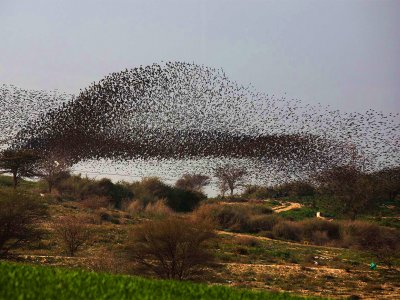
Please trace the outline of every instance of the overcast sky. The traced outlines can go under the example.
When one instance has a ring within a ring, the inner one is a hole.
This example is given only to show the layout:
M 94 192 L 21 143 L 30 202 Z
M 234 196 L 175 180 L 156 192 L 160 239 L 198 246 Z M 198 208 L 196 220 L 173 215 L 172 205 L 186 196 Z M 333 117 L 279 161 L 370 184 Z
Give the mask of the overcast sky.
M 307 103 L 321 103 L 348 111 L 361 110 L 373 108 L 387 112 L 400 112 L 400 0 L 372 0 L 290 1 L 212 0 L 208 1 L 192 0 L 171 1 L 95 0 L 0 0 L 0 83 L 14 84 L 20 87 L 35 89 L 54 89 L 74 93 L 111 72 L 155 62 L 174 60 L 190 62 L 223 68 L 232 80 L 245 84 L 252 83 L 256 89 L 280 96 L 286 94 L 290 98 L 298 98 Z

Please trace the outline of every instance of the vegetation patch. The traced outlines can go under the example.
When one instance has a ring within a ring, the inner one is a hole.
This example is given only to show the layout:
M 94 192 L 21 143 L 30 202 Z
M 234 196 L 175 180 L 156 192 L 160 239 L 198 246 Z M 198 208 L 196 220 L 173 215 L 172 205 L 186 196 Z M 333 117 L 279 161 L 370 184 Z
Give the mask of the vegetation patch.
M 304 298 L 287 294 L 270 293 L 236 289 L 219 286 L 209 286 L 187 282 L 166 280 L 152 280 L 136 277 L 98 273 L 76 270 L 68 270 L 60 268 L 32 266 L 1 262 L 0 267 L 0 299 L 55 299 L 59 300 L 66 299 L 116 299 L 120 300 L 127 299 L 246 299 L 269 299 L 273 300 L 288 299 L 304 299 Z

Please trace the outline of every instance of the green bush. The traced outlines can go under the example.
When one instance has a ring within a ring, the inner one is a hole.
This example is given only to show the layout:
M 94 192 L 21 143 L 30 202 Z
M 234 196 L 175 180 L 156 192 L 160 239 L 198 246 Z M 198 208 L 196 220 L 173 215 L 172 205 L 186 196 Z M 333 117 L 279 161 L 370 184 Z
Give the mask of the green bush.
M 150 203 L 154 203 L 161 199 L 165 200 L 167 205 L 175 211 L 180 212 L 188 212 L 193 210 L 200 202 L 207 197 L 203 193 L 198 192 L 186 190 L 170 186 L 162 182 L 159 178 L 155 177 L 150 177 L 146 178 L 143 178 L 140 182 L 136 182 L 129 185 L 129 187 L 135 196 L 135 199 L 139 200 L 145 207 Z
M 55 187 L 59 192 L 63 198 L 67 198 L 69 200 L 84 200 L 95 197 L 104 197 L 108 198 L 111 204 L 116 208 L 121 208 L 121 204 L 124 199 L 132 199 L 133 195 L 132 191 L 123 183 L 114 183 L 109 179 L 102 179 L 98 181 L 91 179 L 87 178 L 83 178 L 79 175 L 74 175 L 66 178 L 57 183 Z
M 242 197 L 248 199 L 265 199 L 273 197 L 276 193 L 272 188 L 254 185 L 248 185 L 247 187 L 246 185 L 244 192 L 243 191 Z
M 0 256 L 5 254 L 10 250 L 24 245 L 30 242 L 35 241 L 40 239 L 42 231 L 38 229 L 38 222 L 47 216 L 47 210 L 45 205 L 41 199 L 29 193 L 16 190 L 2 189 L 0 191 Z
M 201 201 L 207 197 L 199 192 L 190 191 L 172 187 L 168 187 L 168 190 L 165 196 L 166 201 L 167 205 L 175 211 L 180 212 L 188 212 L 194 210 Z

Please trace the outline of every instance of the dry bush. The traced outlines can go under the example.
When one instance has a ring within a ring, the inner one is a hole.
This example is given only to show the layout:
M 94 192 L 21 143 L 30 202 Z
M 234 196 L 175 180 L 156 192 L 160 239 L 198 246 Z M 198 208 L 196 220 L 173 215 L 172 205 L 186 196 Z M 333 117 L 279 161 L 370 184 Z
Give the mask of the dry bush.
M 297 242 L 302 240 L 302 227 L 299 223 L 290 221 L 284 221 L 278 223 L 274 226 L 272 230 L 272 234 L 275 238 L 289 240 L 293 241 L 297 241 Z
M 87 208 L 92 209 L 106 208 L 110 206 L 110 200 L 108 197 L 100 196 L 92 196 L 90 197 L 85 199 L 80 202 L 81 203 L 83 207 Z
M 219 209 L 218 207 L 221 205 L 218 201 L 217 203 L 205 204 L 201 205 L 195 210 L 191 214 L 193 219 L 197 220 L 201 221 L 199 220 L 211 219 L 215 211 Z
M 142 201 L 138 200 L 133 200 L 135 201 L 130 202 L 127 206 L 126 210 L 129 214 L 134 216 L 139 214 L 143 211 L 144 207 L 144 205 Z
M 130 260 L 139 264 L 149 271 L 153 272 L 162 278 L 177 279 L 185 279 L 197 275 L 211 262 L 213 257 L 205 244 L 214 237 L 213 228 L 207 223 L 174 217 L 170 217 L 166 219 L 149 221 L 135 226 L 129 236 L 129 241 L 127 245 L 127 253 Z
M 399 257 L 400 247 L 400 234 L 398 230 L 360 221 L 353 221 L 355 222 L 350 222 L 344 225 L 342 246 L 370 251 L 373 254 L 381 261 L 391 267 L 395 256 Z
M 65 252 L 70 256 L 75 256 L 76 252 L 86 243 L 90 236 L 90 230 L 88 226 L 88 221 L 86 217 L 80 216 L 64 216 L 57 219 L 53 224 L 56 237 Z
M 342 246 L 360 249 L 369 251 L 376 255 L 381 260 L 391 266 L 391 261 L 394 255 L 398 256 L 400 251 L 400 235 L 398 230 L 360 221 L 353 221 L 355 222 L 344 223 L 343 227 L 343 237 Z
M 233 231 L 242 232 L 247 232 L 248 228 L 248 222 L 250 215 L 250 210 L 246 207 L 242 205 L 225 205 L 216 203 L 218 204 L 206 204 L 199 207 L 193 214 L 198 219 L 204 219 L 211 220 L 217 226 L 222 229 L 228 229 Z
M 339 223 L 327 221 L 328 220 L 314 219 L 310 219 L 300 222 L 303 230 L 304 239 L 308 240 L 314 244 L 321 245 L 326 245 L 332 243 L 341 239 L 341 227 Z
M 92 255 L 90 259 L 90 267 L 93 271 L 100 272 L 108 272 L 118 274 L 123 274 L 129 272 L 130 267 L 127 263 L 125 258 L 120 255 L 115 251 L 111 251 L 108 249 L 103 247 L 97 252 Z
M 229 205 L 218 203 L 206 204 L 200 206 L 193 214 L 197 219 L 207 219 L 213 222 L 217 226 L 222 229 L 227 229 L 238 232 L 245 232 L 256 233 L 262 231 L 272 230 L 272 227 L 282 219 L 278 216 L 270 213 L 270 209 L 264 206 L 258 205 L 252 206 L 248 205 L 232 204 Z
M 316 230 L 318 231 L 311 232 L 309 240 L 310 240 L 312 244 L 323 246 L 321 245 L 328 245 L 332 244 L 332 240 L 329 238 L 328 233 L 327 231 L 322 231 Z
M 163 217 L 171 215 L 174 213 L 172 209 L 167 206 L 166 201 L 167 200 L 158 200 L 157 202 L 153 203 L 148 203 L 146 207 L 144 208 L 144 212 L 147 216 L 158 217 Z
M 250 233 L 257 233 L 263 231 L 271 231 L 276 224 L 283 221 L 283 218 L 278 215 L 274 214 L 270 214 L 272 215 L 261 215 L 251 216 L 248 222 L 248 229 Z
M 134 216 L 137 215 L 141 215 L 147 217 L 165 217 L 173 214 L 174 212 L 166 203 L 166 199 L 161 199 L 159 200 L 154 202 L 150 202 L 145 205 L 142 201 L 138 200 L 133 201 L 127 206 L 126 210 L 129 214 Z

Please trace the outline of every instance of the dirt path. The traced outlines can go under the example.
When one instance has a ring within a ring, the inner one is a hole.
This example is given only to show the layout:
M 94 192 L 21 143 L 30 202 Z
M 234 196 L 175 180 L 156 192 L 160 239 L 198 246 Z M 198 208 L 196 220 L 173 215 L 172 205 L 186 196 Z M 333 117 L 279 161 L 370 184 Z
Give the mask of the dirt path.
M 319 248 L 327 250 L 339 250 L 344 249 L 339 247 L 326 246 L 322 246 L 311 244 L 306 243 L 294 242 L 283 240 L 279 240 L 266 237 L 243 233 L 230 232 L 226 231 L 218 230 L 215 232 L 219 235 L 228 235 L 234 237 L 238 237 L 253 238 L 260 241 L 270 241 L 294 246 L 299 247 L 308 247 Z
M 277 213 L 291 210 L 300 208 L 303 206 L 299 203 L 293 202 L 289 202 L 289 205 L 283 205 L 271 208 L 275 211 Z

